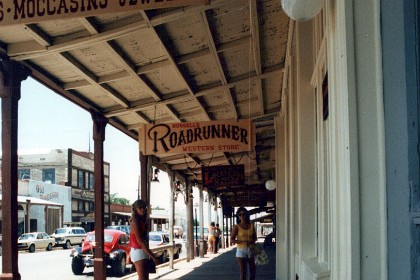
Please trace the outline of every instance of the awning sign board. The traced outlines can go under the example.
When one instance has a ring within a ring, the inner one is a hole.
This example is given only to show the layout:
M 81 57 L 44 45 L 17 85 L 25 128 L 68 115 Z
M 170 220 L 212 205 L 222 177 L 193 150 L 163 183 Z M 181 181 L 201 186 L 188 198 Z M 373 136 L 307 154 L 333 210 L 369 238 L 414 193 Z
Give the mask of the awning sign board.
M 208 188 L 230 187 L 235 186 L 240 186 L 245 185 L 244 164 L 238 165 L 231 165 L 209 166 L 202 166 L 202 181 L 203 187 Z
M 173 154 L 200 153 L 234 152 L 251 151 L 255 144 L 255 124 L 249 119 L 237 121 L 217 121 L 195 122 L 172 123 L 166 124 L 148 124 L 139 129 L 139 140 L 140 150 L 144 155 Z
M 139 10 L 156 9 L 183 6 L 208 4 L 210 0 L 0 0 L 0 26 L 19 24 L 23 24 L 34 23 L 49 20 L 71 18 L 94 16 L 102 14 Z

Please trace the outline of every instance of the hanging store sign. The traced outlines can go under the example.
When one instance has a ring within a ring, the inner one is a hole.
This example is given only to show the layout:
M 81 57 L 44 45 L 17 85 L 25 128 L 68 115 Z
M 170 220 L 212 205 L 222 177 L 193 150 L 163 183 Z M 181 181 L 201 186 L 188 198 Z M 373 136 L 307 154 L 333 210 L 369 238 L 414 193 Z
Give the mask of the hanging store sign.
M 261 206 L 266 205 L 267 201 L 266 197 L 263 195 L 259 193 L 251 192 L 245 192 L 247 193 L 242 193 L 236 194 L 232 196 L 224 196 L 222 197 L 222 201 L 223 205 L 228 205 L 232 207 L 257 207 Z
M 16 24 L 23 24 L 34 23 L 48 20 L 94 16 L 109 13 L 115 13 L 129 11 L 166 8 L 179 6 L 198 5 L 208 4 L 210 0 L 0 0 L 0 26 Z
M 245 184 L 244 173 L 244 165 L 224 165 L 222 166 L 202 166 L 202 183 L 203 187 L 208 188 L 230 187 L 237 186 L 242 186 Z
M 250 119 L 237 121 L 217 121 L 161 124 L 152 124 L 144 125 L 139 131 L 139 139 L 140 151 L 145 155 L 170 154 L 195 153 L 239 152 L 244 151 L 250 151 L 255 145 L 255 131 L 253 122 Z

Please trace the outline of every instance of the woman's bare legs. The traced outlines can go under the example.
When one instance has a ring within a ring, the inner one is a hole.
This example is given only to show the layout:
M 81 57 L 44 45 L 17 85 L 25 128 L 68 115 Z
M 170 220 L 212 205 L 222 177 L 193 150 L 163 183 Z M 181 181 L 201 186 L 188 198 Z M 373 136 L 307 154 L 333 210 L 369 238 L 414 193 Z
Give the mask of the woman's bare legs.
M 139 280 L 146 280 L 147 278 L 148 270 L 147 263 L 147 259 L 143 259 L 143 260 L 138 261 L 134 263 L 134 265 L 136 269 L 138 277 Z
M 250 272 L 250 280 L 255 280 L 256 274 L 256 270 L 255 261 L 254 257 L 252 257 L 248 259 L 248 263 Z
M 215 240 L 212 238 L 210 241 L 210 253 L 214 253 L 215 251 Z
M 247 259 L 245 258 L 238 258 L 238 257 L 236 258 L 240 269 L 240 280 L 246 280 L 247 270 Z

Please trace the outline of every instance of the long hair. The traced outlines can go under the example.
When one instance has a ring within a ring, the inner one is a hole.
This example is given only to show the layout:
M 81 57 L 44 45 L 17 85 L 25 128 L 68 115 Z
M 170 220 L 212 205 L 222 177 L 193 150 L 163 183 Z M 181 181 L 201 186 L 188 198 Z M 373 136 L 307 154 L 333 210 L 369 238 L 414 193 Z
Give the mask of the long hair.
M 239 224 L 240 222 L 239 214 L 240 212 L 244 212 L 245 214 L 245 219 L 247 224 L 248 224 L 252 223 L 250 221 L 250 217 L 249 212 L 246 208 L 242 207 L 239 207 L 236 212 L 236 223 Z
M 137 208 L 141 207 L 145 209 L 146 209 L 147 205 L 145 201 L 140 199 L 138 200 L 136 200 L 132 205 L 132 213 L 131 211 L 130 223 L 132 220 L 143 221 L 141 222 L 146 222 L 146 215 L 139 215 L 137 212 Z

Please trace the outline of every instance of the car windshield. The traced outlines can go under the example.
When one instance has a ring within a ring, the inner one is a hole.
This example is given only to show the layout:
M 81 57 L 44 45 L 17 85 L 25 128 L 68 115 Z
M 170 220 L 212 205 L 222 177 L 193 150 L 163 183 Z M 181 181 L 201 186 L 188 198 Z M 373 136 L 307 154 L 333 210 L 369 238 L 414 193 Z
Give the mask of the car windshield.
M 20 236 L 19 239 L 20 240 L 25 240 L 34 239 L 35 237 L 35 235 L 33 234 L 24 234 Z
M 109 234 L 105 234 L 104 238 L 104 242 L 107 243 L 108 243 L 112 242 L 113 238 L 113 236 Z M 92 233 L 90 234 L 86 237 L 86 241 L 93 242 L 95 241 L 95 235 L 96 234 Z
M 67 231 L 67 229 L 63 228 L 58 228 L 60 229 L 56 229 L 54 233 L 57 234 L 65 234 Z
M 160 235 L 149 235 L 149 240 L 152 241 L 161 241 L 162 240 Z

